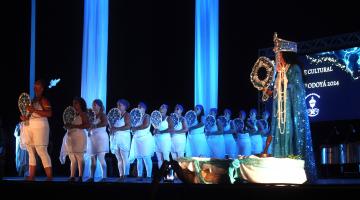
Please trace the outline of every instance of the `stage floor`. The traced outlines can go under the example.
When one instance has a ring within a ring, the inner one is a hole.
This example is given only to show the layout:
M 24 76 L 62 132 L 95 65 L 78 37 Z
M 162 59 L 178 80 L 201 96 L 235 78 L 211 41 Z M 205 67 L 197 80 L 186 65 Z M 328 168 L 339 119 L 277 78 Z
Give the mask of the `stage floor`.
M 198 198 L 209 200 L 209 199 L 224 200 L 224 198 L 249 199 L 284 199 L 289 200 L 289 198 L 304 199 L 314 199 L 315 197 L 328 198 L 353 196 L 354 195 L 360 196 L 360 179 L 320 179 L 314 184 L 307 184 L 295 185 L 242 183 L 238 184 L 214 184 L 210 185 L 200 184 L 185 184 L 178 180 L 173 183 L 163 183 L 157 184 L 151 183 L 151 179 L 127 178 L 120 182 L 118 178 L 108 178 L 103 182 L 67 182 L 68 177 L 55 177 L 53 181 L 45 181 L 45 177 L 39 177 L 34 181 L 26 181 L 21 177 L 5 177 L 0 182 L 0 192 L 1 196 L 7 195 L 14 196 L 23 195 L 27 197 L 30 195 L 35 195 L 37 200 L 42 197 L 45 199 L 65 199 L 76 196 L 86 196 L 92 199 L 111 199 L 124 197 L 134 199 L 164 199 L 169 200 L 184 199 L 188 200 Z
M 120 183 L 143 184 L 151 184 L 152 180 L 152 179 L 148 178 L 144 178 L 130 177 L 122 179 L 111 177 L 112 178 L 107 178 L 99 183 L 100 179 L 95 179 L 95 181 L 91 183 L 92 182 L 70 182 L 68 181 L 68 177 L 54 177 L 54 178 L 51 182 L 47 181 L 46 182 L 46 177 L 37 177 L 35 182 L 44 182 L 48 183 L 55 182 L 60 182 L 72 184 L 90 184 L 113 183 L 115 184 Z M 343 179 L 337 178 L 335 179 L 319 179 L 313 184 L 301 184 L 304 185 L 359 185 L 360 188 L 360 177 L 359 179 L 355 178 L 349 178 Z M 4 177 L 2 181 L 5 182 L 24 182 L 31 183 L 33 182 L 27 181 L 25 181 L 23 177 Z M 181 180 L 175 178 L 174 182 L 164 182 L 162 181 L 159 183 L 164 184 L 183 184 Z M 283 184 L 261 184 L 245 183 L 240 184 L 243 185 L 266 185 L 283 186 Z M 294 186 L 294 184 L 287 184 L 287 186 Z

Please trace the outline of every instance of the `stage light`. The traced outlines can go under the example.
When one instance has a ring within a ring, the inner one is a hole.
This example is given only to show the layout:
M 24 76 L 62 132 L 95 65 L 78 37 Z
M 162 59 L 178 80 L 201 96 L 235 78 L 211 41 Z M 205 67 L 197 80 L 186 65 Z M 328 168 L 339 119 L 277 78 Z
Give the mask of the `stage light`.
M 31 3 L 31 35 L 30 54 L 30 70 L 29 75 L 30 73 L 29 82 L 30 83 L 29 85 L 30 97 L 33 98 L 34 96 L 34 92 L 35 74 L 35 49 L 36 45 L 35 41 L 36 27 L 36 0 L 32 0 Z
M 107 60 L 108 38 L 108 0 L 84 0 L 84 14 L 83 37 L 82 64 L 81 95 L 86 101 L 88 105 L 92 105 L 92 101 L 96 99 L 101 99 L 103 102 L 106 110 L 107 82 Z
M 59 78 L 57 79 L 53 79 L 51 80 L 49 85 L 48 88 L 50 88 L 54 87 L 59 83 L 61 79 Z
M 94 99 L 101 99 L 106 110 L 107 81 L 107 59 L 108 37 L 108 0 L 84 0 L 84 14 L 83 37 L 82 66 L 81 95 L 86 101 L 87 105 L 91 106 Z M 84 177 L 90 177 L 90 166 L 91 160 L 88 154 L 85 158 Z M 99 160 L 97 159 L 95 178 L 103 176 Z
M 195 79 L 194 100 L 195 105 L 199 104 L 203 105 L 205 113 L 207 114 L 210 108 L 217 108 L 218 98 L 218 25 L 218 14 L 219 4 L 218 0 L 196 0 L 195 27 Z

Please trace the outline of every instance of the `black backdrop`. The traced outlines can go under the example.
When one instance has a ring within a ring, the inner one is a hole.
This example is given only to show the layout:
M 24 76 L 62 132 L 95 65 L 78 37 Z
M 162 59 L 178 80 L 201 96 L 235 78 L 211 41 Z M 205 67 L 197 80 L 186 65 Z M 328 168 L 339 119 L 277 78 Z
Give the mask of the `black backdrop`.
M 117 98 L 127 98 L 133 107 L 141 100 L 147 102 L 150 110 L 156 109 L 162 103 L 168 103 L 172 108 L 177 103 L 184 104 L 186 110 L 193 107 L 194 57 L 194 21 L 195 0 L 143 0 L 110 0 L 109 17 L 108 78 L 108 91 L 107 104 L 108 109 L 114 106 Z M 219 37 L 219 108 L 221 112 L 226 106 L 236 111 L 243 109 L 248 110 L 257 105 L 257 93 L 249 81 L 250 70 L 257 57 L 257 49 L 272 46 L 272 33 L 277 31 L 282 38 L 295 41 L 302 41 L 351 32 L 359 31 L 360 24 L 355 7 L 345 0 L 338 4 L 313 1 L 288 1 L 284 2 L 270 1 L 265 2 L 220 0 Z M 50 120 L 51 126 L 51 142 L 50 149 L 56 175 L 65 175 L 64 170 L 69 167 L 59 166 L 58 157 L 64 131 L 61 126 L 61 114 L 64 108 L 71 103 L 71 99 L 80 94 L 82 46 L 83 0 L 37 0 L 36 77 L 48 80 L 52 78 L 61 78 L 61 82 L 53 89 L 47 91 L 47 95 L 53 105 L 54 115 Z M 0 115 L 4 117 L 4 127 L 6 131 L 7 158 L 6 163 L 6 176 L 15 175 L 14 160 L 14 138 L 12 134 L 19 117 L 17 106 L 17 98 L 20 93 L 28 90 L 28 75 L 30 39 L 30 0 L 5 1 L 2 14 L 3 50 L 1 66 L 1 83 L 3 91 L 1 99 L 2 107 Z

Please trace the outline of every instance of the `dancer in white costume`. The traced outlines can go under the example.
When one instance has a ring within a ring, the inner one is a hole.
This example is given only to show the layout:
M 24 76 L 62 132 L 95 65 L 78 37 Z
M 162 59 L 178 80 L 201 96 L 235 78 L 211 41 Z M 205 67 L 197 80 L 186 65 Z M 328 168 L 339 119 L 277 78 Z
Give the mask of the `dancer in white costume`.
M 154 129 L 156 149 L 156 153 L 158 162 L 158 168 L 160 169 L 161 166 L 164 161 L 164 160 L 169 161 L 169 157 L 171 150 L 171 137 L 169 131 L 169 125 L 168 125 L 171 120 L 167 115 L 168 105 L 164 104 L 162 105 L 161 105 L 159 110 L 161 113 L 162 117 L 162 121 L 158 129 Z
M 94 176 L 96 168 L 97 158 L 99 161 L 101 166 L 102 172 L 102 179 L 99 181 L 103 181 L 107 176 L 107 167 L 105 159 L 105 154 L 109 152 L 109 137 L 106 131 L 106 127 L 108 123 L 107 117 L 104 111 L 104 107 L 102 102 L 99 98 L 93 101 L 92 108 L 96 116 L 94 124 L 91 125 L 89 145 L 90 145 L 89 150 L 90 150 L 89 154 L 91 155 L 91 173 L 88 182 L 94 181 Z
M 83 173 L 84 169 L 84 154 L 87 148 L 87 132 L 84 130 L 90 128 L 90 125 L 87 113 L 87 108 L 85 100 L 82 98 L 76 97 L 73 101 L 73 106 L 76 111 L 76 115 L 72 123 L 64 125 L 67 130 L 67 132 L 64 137 L 62 146 L 60 159 L 62 164 L 64 164 L 66 155 L 68 155 L 71 161 L 70 168 L 70 176 L 69 181 L 73 182 L 76 180 L 75 175 L 77 168 L 79 176 L 78 181 L 82 182 Z
M 251 109 L 249 113 L 249 117 L 246 123 L 247 130 L 248 130 L 250 135 L 251 141 L 251 151 L 252 155 L 261 154 L 263 151 L 263 143 L 261 135 L 258 130 L 256 115 L 257 117 L 257 112 L 255 109 Z
M 26 131 L 24 123 L 23 124 L 22 122 L 17 124 L 14 133 L 14 135 L 16 139 L 15 150 L 15 155 L 16 169 L 18 173 L 19 176 L 28 176 L 28 170 L 29 166 L 28 161 L 28 153 L 26 149 L 25 136 L 26 133 L 24 132 Z
M 223 135 L 223 127 L 219 121 L 217 119 L 216 122 L 213 126 L 208 129 L 205 126 L 205 133 L 207 136 L 207 140 L 210 150 L 210 156 L 213 158 L 224 159 L 225 157 L 225 143 Z M 216 119 L 217 113 L 217 109 L 215 108 L 211 108 L 210 111 L 210 115 L 213 115 Z
M 50 157 L 47 150 L 48 145 L 49 141 L 49 124 L 47 118 L 52 116 L 52 111 L 50 103 L 43 95 L 44 90 L 46 86 L 43 81 L 39 80 L 35 82 L 34 88 L 35 92 L 35 97 L 32 101 L 31 105 L 27 106 L 27 110 L 29 111 L 31 117 L 25 116 L 20 117 L 23 122 L 29 120 L 29 124 L 26 128 L 27 135 L 26 140 L 27 150 L 29 154 L 29 175 L 26 180 L 34 180 L 35 176 L 36 168 L 36 154 L 38 154 L 41 160 L 48 180 L 52 180 L 52 166 Z
M 171 135 L 171 153 L 172 159 L 176 160 L 181 157 L 184 157 L 186 144 L 186 133 L 188 130 L 188 126 L 186 120 L 182 115 L 183 109 L 182 105 L 178 104 L 175 107 L 174 112 L 176 116 L 177 116 L 179 120 L 177 124 L 171 123 L 168 125 L 171 127 L 169 127 Z
M 264 111 L 262 114 L 262 119 L 258 120 L 257 122 L 258 130 L 262 137 L 263 145 L 263 150 L 265 150 L 266 143 L 270 134 L 270 130 L 268 122 L 269 115 L 270 115 L 268 111 Z M 270 143 L 266 152 L 262 152 L 266 154 L 271 154 L 272 150 L 271 145 L 271 141 L 270 139 Z
M 239 113 L 239 119 L 241 120 L 240 127 L 239 126 L 237 131 L 236 129 L 237 135 L 237 140 L 238 150 L 238 154 L 244 156 L 250 156 L 251 154 L 251 140 L 249 134 L 247 130 L 245 130 L 245 126 L 246 112 L 243 110 L 242 109 Z
M 119 176 L 122 178 L 129 175 L 130 168 L 129 155 L 131 142 L 130 127 L 131 127 L 130 120 L 130 116 L 127 110 L 129 107 L 129 103 L 126 99 L 121 99 L 117 101 L 117 107 L 120 111 L 121 117 L 120 119 L 116 121 L 114 127 L 110 128 L 111 133 L 110 140 L 110 144 L 111 152 L 116 156 L 118 163 Z
M 237 145 L 233 135 L 235 133 L 234 129 L 231 126 L 231 110 L 229 109 L 225 109 L 224 112 L 224 116 L 226 119 L 226 124 L 223 129 L 224 138 L 225 144 L 225 153 L 227 158 L 235 159 L 237 155 L 238 151 L 237 150 Z
M 194 109 L 196 113 L 197 117 L 197 118 L 193 124 L 189 125 L 189 132 L 187 137 L 186 148 L 186 157 L 210 157 L 210 150 L 204 132 L 204 125 L 203 121 L 205 120 L 204 114 L 204 110 L 202 105 L 196 105 Z
M 133 134 L 133 139 L 131 145 L 130 156 L 130 160 L 131 164 L 137 158 L 137 172 L 139 178 L 143 177 L 143 161 L 145 164 L 147 178 L 151 178 L 152 174 L 152 161 L 151 157 L 152 157 L 155 151 L 155 142 L 153 137 L 150 131 L 150 116 L 145 113 L 147 108 L 146 104 L 142 102 L 138 103 L 138 107 L 143 114 L 141 124 L 135 127 L 131 127 L 131 131 Z

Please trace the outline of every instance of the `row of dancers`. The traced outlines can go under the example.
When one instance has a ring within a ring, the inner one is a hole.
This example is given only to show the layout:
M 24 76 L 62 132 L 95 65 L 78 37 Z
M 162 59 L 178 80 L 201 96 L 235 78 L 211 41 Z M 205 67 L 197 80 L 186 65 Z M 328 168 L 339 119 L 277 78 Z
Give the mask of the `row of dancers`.
M 245 110 L 240 112 L 239 117 L 244 123 L 239 132 L 235 131 L 234 125 L 230 119 L 232 112 L 228 109 L 224 110 L 224 115 L 227 120 L 225 126 L 221 124 L 219 119 L 213 127 L 205 128 L 204 121 L 204 110 L 201 105 L 197 105 L 194 109 L 197 115 L 197 119 L 193 124 L 188 125 L 186 120 L 182 115 L 184 108 L 179 104 L 175 106 L 174 113 L 180 118 L 179 123 L 175 125 L 167 114 L 169 109 L 168 105 L 164 104 L 160 106 L 159 110 L 162 116 L 162 120 L 159 127 L 154 128 L 151 133 L 150 115 L 146 113 L 147 105 L 141 101 L 138 105 L 143 117 L 140 124 L 135 127 L 131 127 L 130 122 L 130 115 L 127 111 L 129 108 L 129 102 L 124 99 L 120 99 L 117 103 L 121 116 L 109 130 L 109 138 L 106 130 L 107 120 L 101 100 L 93 100 L 92 109 L 95 113 L 96 117 L 95 123 L 87 125 L 87 115 L 86 102 L 81 98 L 75 98 L 73 104 L 78 114 L 72 124 L 65 125 L 68 131 L 64 138 L 63 147 L 61 152 L 67 152 L 72 163 L 78 163 L 79 173 L 81 170 L 80 165 L 82 156 L 75 152 L 85 153 L 86 152 L 93 156 L 91 178 L 93 178 L 96 157 L 100 161 L 103 173 L 103 177 L 106 177 L 106 163 L 104 158 L 106 153 L 110 150 L 116 157 L 118 161 L 118 168 L 120 177 L 128 176 L 130 165 L 136 158 L 137 162 L 137 170 L 139 178 L 143 176 L 143 165 L 145 164 L 147 177 L 151 177 L 152 167 L 152 157 L 155 151 L 158 162 L 158 167 L 160 168 L 164 160 L 170 161 L 170 154 L 174 160 L 180 157 L 209 157 L 222 159 L 227 158 L 235 159 L 237 155 L 249 155 L 262 153 L 264 148 L 264 142 L 269 132 L 269 128 L 267 120 L 269 113 L 264 111 L 262 120 L 255 119 L 257 114 L 255 109 L 250 110 L 250 116 L 245 123 L 246 116 Z M 71 164 L 71 177 L 75 176 L 75 164 Z M 210 115 L 217 116 L 217 109 L 210 109 Z
M 226 119 L 225 124 L 218 120 L 211 127 L 205 126 L 204 108 L 200 105 L 194 107 L 197 117 L 193 124 L 189 124 L 183 115 L 184 111 L 183 107 L 179 104 L 175 106 L 174 112 L 180 120 L 176 125 L 167 114 L 169 109 L 168 105 L 164 104 L 160 106 L 159 110 L 162 116 L 162 120 L 159 127 L 151 129 L 150 115 L 146 113 L 147 107 L 145 103 L 140 102 L 137 107 L 142 113 L 141 123 L 137 127 L 132 127 L 130 121 L 130 115 L 127 111 L 130 103 L 124 99 L 117 100 L 117 107 L 122 115 L 110 128 L 102 101 L 97 99 L 92 102 L 92 110 L 95 114 L 95 119 L 91 124 L 85 99 L 77 97 L 73 99 L 73 106 L 76 111 L 75 119 L 71 123 L 63 125 L 67 130 L 64 137 L 60 155 L 60 159 L 63 164 L 67 155 L 70 160 L 70 181 L 76 181 L 76 171 L 78 171 L 78 180 L 82 181 L 84 169 L 84 156 L 89 154 L 91 158 L 90 177 L 87 181 L 93 181 L 98 160 L 99 160 L 103 178 L 107 177 L 107 168 L 104 155 L 109 152 L 115 154 L 118 164 L 119 176 L 122 178 L 129 175 L 130 164 L 137 160 L 137 177 L 143 177 L 144 165 L 146 170 L 146 176 L 150 178 L 152 174 L 152 157 L 155 152 L 158 162 L 159 169 L 165 160 L 170 161 L 170 155 L 175 160 L 181 157 L 208 157 L 222 159 L 229 158 L 233 159 L 240 155 L 246 156 L 263 153 L 266 138 L 270 132 L 268 122 L 269 113 L 265 111 L 260 120 L 256 119 L 257 113 L 255 109 L 250 110 L 248 120 L 245 111 L 240 111 L 238 117 L 241 122 L 240 128 L 236 128 L 231 118 L 231 113 L 230 109 L 225 109 L 223 115 Z M 41 115 L 52 109 L 47 99 L 36 97 L 29 108 L 31 113 L 30 117 L 22 120 L 28 120 L 29 124 L 21 127 L 29 156 L 29 180 L 34 180 L 36 163 L 35 152 L 40 156 L 48 178 L 52 179 L 52 173 L 46 171 L 51 167 L 51 160 L 47 152 L 49 126 L 47 120 L 50 115 Z M 211 108 L 209 115 L 218 116 L 217 108 Z

